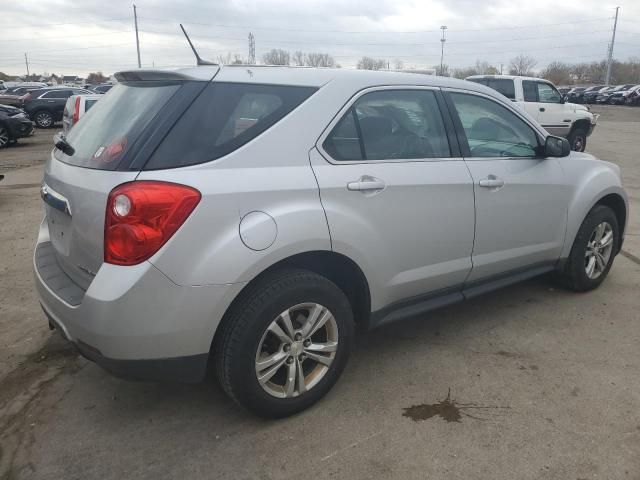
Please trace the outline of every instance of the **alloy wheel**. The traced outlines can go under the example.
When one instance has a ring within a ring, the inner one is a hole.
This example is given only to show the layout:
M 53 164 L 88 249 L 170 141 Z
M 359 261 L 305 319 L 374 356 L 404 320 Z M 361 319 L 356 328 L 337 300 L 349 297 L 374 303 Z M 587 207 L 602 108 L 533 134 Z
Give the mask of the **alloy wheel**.
M 278 398 L 289 398 L 296 397 L 310 390 L 319 383 L 329 370 L 338 350 L 338 327 L 333 314 L 325 307 L 316 303 L 303 303 L 291 307 L 283 312 L 271 322 L 259 342 L 255 359 L 255 371 L 259 384 L 269 394 Z
M 589 239 L 585 255 L 585 270 L 588 278 L 592 279 L 596 279 L 605 271 L 612 253 L 613 245 L 613 228 L 608 222 L 604 221 L 596 226 Z
M 578 135 L 574 138 L 572 148 L 573 151 L 582 152 L 584 148 L 585 140 L 583 136 Z
M 35 119 L 36 123 L 39 127 L 46 128 L 50 127 L 53 123 L 53 120 L 50 114 L 45 112 L 41 112 L 36 115 Z

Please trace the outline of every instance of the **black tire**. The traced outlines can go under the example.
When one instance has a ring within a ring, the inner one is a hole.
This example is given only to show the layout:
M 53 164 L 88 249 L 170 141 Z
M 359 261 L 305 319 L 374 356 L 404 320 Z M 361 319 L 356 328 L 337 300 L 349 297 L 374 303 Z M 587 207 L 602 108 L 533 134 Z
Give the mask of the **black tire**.
M 55 122 L 54 116 L 48 111 L 44 110 L 41 110 L 34 113 L 33 118 L 35 123 L 38 128 L 50 128 L 54 126 Z
M 586 147 L 587 141 L 587 134 L 586 130 L 582 127 L 575 127 L 570 133 L 567 138 L 570 144 L 572 151 L 584 152 Z
M 565 286 L 570 289 L 579 292 L 588 291 L 597 288 L 605 279 L 612 265 L 614 258 L 618 251 L 620 235 L 618 222 L 615 214 L 611 208 L 603 205 L 596 205 L 588 214 L 584 220 L 576 236 L 569 256 L 560 275 L 560 279 Z M 588 276 L 586 271 L 585 258 L 589 241 L 597 226 L 603 222 L 607 222 L 612 227 L 613 233 L 613 237 L 612 250 L 605 267 L 601 274 L 595 279 Z
M 260 416 L 268 418 L 280 418 L 295 414 L 311 406 L 331 389 L 344 369 L 352 345 L 354 326 L 352 309 L 347 297 L 336 285 L 326 278 L 309 271 L 297 269 L 286 269 L 267 276 L 248 289 L 225 316 L 214 346 L 215 365 L 219 382 L 228 395 L 241 406 Z M 333 361 L 320 381 L 306 392 L 291 398 L 277 398 L 268 393 L 259 383 L 256 372 L 256 352 L 265 332 L 274 319 L 286 310 L 296 305 L 310 302 L 318 303 L 329 309 L 335 319 L 339 336 L 338 346 Z
M 10 144 L 12 140 L 10 136 L 9 131 L 5 126 L 0 124 L 0 149 L 6 147 Z

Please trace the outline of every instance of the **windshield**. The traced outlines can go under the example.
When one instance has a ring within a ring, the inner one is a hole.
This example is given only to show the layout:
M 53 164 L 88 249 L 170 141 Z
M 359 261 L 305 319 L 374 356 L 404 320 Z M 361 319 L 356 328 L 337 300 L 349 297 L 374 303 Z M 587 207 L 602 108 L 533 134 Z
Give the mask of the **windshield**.
M 72 165 L 104 170 L 115 170 L 128 150 L 145 128 L 182 84 L 176 83 L 142 82 L 118 84 L 100 101 L 95 104 L 69 133 L 67 141 L 76 152 L 70 157 L 59 150 L 54 151 L 56 158 Z

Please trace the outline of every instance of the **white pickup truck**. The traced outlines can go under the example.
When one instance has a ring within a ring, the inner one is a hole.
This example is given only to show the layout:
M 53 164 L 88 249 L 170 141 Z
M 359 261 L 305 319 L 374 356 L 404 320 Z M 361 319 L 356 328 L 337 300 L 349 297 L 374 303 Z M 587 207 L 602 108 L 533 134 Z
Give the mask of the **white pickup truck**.
M 598 115 L 590 112 L 585 106 L 566 102 L 565 98 L 550 81 L 538 78 L 502 75 L 477 75 L 468 77 L 466 80 L 485 85 L 501 93 L 522 108 L 535 119 L 551 134 L 565 137 L 569 140 L 572 150 L 581 152 L 585 150 L 587 138 L 593 131 L 597 123 Z

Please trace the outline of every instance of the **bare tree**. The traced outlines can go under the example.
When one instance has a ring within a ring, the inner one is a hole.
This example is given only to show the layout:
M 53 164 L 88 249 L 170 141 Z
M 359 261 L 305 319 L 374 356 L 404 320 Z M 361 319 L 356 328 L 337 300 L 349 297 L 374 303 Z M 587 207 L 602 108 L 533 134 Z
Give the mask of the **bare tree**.
M 532 56 L 521 54 L 510 60 L 510 74 L 514 75 L 527 76 L 531 76 L 533 67 L 538 63 Z
M 99 72 L 93 72 L 88 74 L 87 79 L 87 83 L 102 83 L 106 81 L 107 77 L 104 76 L 102 72 L 98 71 Z
M 289 52 L 281 49 L 273 49 L 263 55 L 263 62 L 268 65 L 290 65 L 290 56 Z
M 396 70 L 400 70 L 404 69 L 404 63 L 403 61 L 399 59 L 395 59 L 394 62 L 394 66 Z
M 443 64 L 442 67 L 438 64 L 438 65 L 434 66 L 435 71 L 437 76 L 444 76 L 448 77 L 451 76 L 450 68 L 447 64 Z
M 292 57 L 293 63 L 293 64 L 297 66 L 302 66 L 306 65 L 306 56 L 304 52 L 300 51 L 295 51 Z
M 555 84 L 560 85 L 566 85 L 572 83 L 572 66 L 562 62 L 556 61 L 551 63 L 541 72 L 541 76 Z
M 304 64 L 314 67 L 335 67 L 335 61 L 333 57 L 326 53 L 311 52 L 306 55 L 306 63 Z
M 219 64 L 225 65 L 238 64 L 243 64 L 247 63 L 242 57 L 242 56 L 236 53 L 232 54 L 233 53 L 229 52 L 225 55 L 218 55 L 217 59 Z
M 387 67 L 387 61 L 383 59 L 376 59 L 366 56 L 357 61 L 357 69 L 370 70 L 378 70 L 383 69 Z

